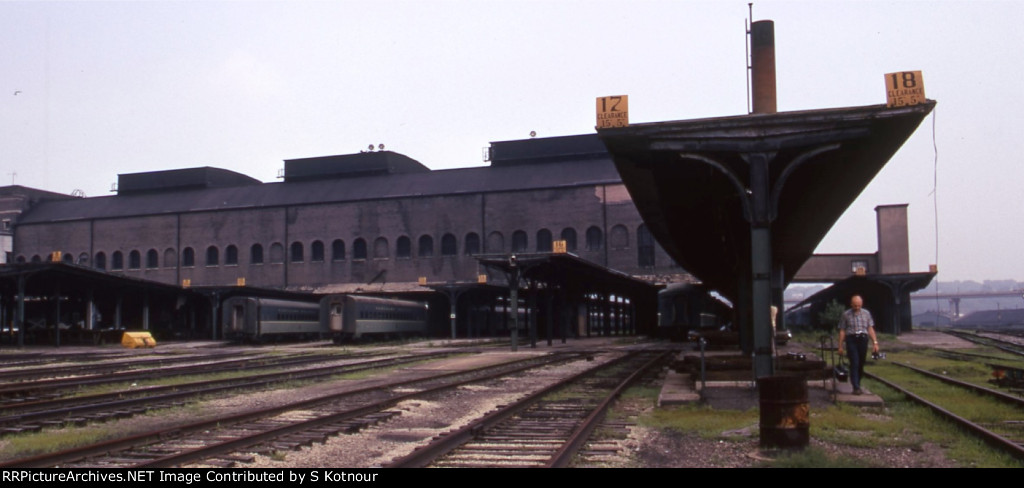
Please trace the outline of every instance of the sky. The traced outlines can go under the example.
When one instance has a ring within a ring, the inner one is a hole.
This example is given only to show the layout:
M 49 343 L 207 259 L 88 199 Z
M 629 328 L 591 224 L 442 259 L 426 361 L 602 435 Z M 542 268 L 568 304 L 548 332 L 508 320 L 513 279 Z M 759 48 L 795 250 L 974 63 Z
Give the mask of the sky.
M 275 181 L 285 159 L 352 153 L 381 144 L 436 169 L 485 165 L 481 151 L 492 141 L 594 133 L 595 97 L 628 94 L 631 122 L 654 122 L 747 114 L 744 33 L 748 2 L 646 1 L 379 0 L 373 1 L 0 2 L 0 184 L 16 184 L 63 193 L 79 190 L 90 196 L 110 195 L 118 174 L 209 165 L 237 171 L 267 182 Z M 1014 128 L 1024 106 L 1019 86 L 1024 77 L 1024 1 L 758 1 L 753 7 L 754 20 L 775 20 L 778 111 L 884 104 L 886 72 L 922 70 L 927 97 L 938 102 L 936 109 L 841 218 L 816 251 L 822 253 L 873 252 L 877 249 L 874 208 L 881 204 L 909 203 L 911 271 L 924 271 L 937 262 L 940 280 L 1024 279 L 1024 259 L 1018 258 L 1023 237 L 1020 154 L 1024 139 Z

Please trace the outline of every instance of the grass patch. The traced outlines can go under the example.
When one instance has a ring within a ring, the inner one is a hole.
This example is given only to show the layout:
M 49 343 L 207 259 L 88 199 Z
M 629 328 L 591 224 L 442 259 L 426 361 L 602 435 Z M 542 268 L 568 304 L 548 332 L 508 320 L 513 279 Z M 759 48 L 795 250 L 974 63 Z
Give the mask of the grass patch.
M 745 411 L 731 410 L 715 410 L 705 406 L 684 405 L 670 408 L 661 408 L 639 418 L 639 423 L 644 426 L 661 429 L 671 429 L 686 432 L 694 432 L 704 438 L 730 438 L 722 433 L 752 427 L 756 429 L 759 419 L 758 411 L 754 409 Z
M 360 380 L 376 376 L 384 372 L 397 370 L 397 365 L 396 367 L 380 368 L 369 369 L 330 376 L 330 380 Z
M 105 423 L 95 423 L 78 427 L 69 425 L 62 428 L 48 428 L 39 432 L 10 435 L 0 439 L 0 460 L 10 460 L 75 448 L 111 439 L 133 435 L 160 425 L 162 421 L 172 413 L 181 413 L 196 420 L 201 419 L 206 413 L 199 403 L 191 403 L 184 406 L 149 411 L 145 414 L 135 417 L 152 419 L 152 422 L 134 422 L 135 428 L 126 430 L 118 426 L 117 422 Z
M 775 459 L 768 464 L 775 468 L 868 468 L 883 467 L 862 459 L 853 458 L 846 456 L 832 456 L 822 450 L 815 448 L 809 448 L 801 451 L 783 452 Z
M 920 438 L 916 436 L 908 436 L 901 422 L 895 421 L 891 416 L 871 412 L 875 409 L 864 409 L 844 404 L 839 404 L 823 409 L 811 409 L 810 434 L 814 438 L 833 443 L 864 448 L 898 446 L 914 446 L 919 444 Z
M 920 441 L 934 443 L 944 448 L 947 457 L 962 467 L 984 467 L 1017 468 L 1024 467 L 1024 463 L 988 446 L 981 441 L 969 435 L 958 427 L 938 417 L 926 408 L 910 402 L 899 393 L 875 381 L 865 378 L 865 384 L 869 386 L 871 391 L 881 396 L 885 400 L 888 414 L 904 429 L 904 435 L 912 435 L 918 437 Z
M 233 371 L 205 374 L 176 376 L 135 381 L 84 387 L 80 388 L 71 396 L 76 397 L 126 391 L 156 386 L 172 386 L 199 382 L 243 378 L 260 374 L 267 374 L 285 371 L 281 369 L 275 370 L 265 370 L 257 372 Z
M 48 429 L 41 432 L 12 435 L 4 439 L 4 445 L 0 453 L 4 459 L 13 459 L 63 450 L 98 442 L 115 437 L 113 430 L 105 426 L 87 426 L 89 427 L 77 428 Z
M 625 390 L 620 397 L 625 400 L 640 399 L 650 399 L 652 406 L 660 394 L 661 388 L 660 386 L 634 386 Z
M 461 353 L 444 356 L 445 357 L 426 358 L 421 360 L 405 363 L 384 367 L 369 369 L 336 375 L 333 376 L 329 379 L 336 380 L 356 380 L 370 378 L 385 373 L 398 370 L 398 369 L 414 367 L 436 361 L 455 358 L 462 356 L 470 355 L 470 353 Z
M 542 402 L 554 402 L 577 401 L 581 402 L 585 401 L 582 397 L 586 394 L 573 387 L 575 385 L 567 385 L 543 396 Z
M 287 457 L 287 453 L 283 451 L 279 451 L 275 450 L 269 456 L 271 460 L 278 461 L 285 461 Z
M 943 383 L 938 380 L 927 378 L 917 373 L 893 364 L 879 363 L 872 368 L 872 372 L 889 380 L 909 390 L 922 397 L 940 405 L 958 415 L 980 423 L 993 423 L 1011 419 L 1020 419 L 1020 409 L 995 400 L 971 393 L 959 387 Z
M 888 361 L 877 363 L 884 366 L 893 361 L 904 363 L 915 367 L 963 381 L 987 387 L 993 386 L 987 382 L 992 376 L 992 369 L 982 360 L 961 360 L 942 355 L 941 351 L 927 350 L 923 351 L 915 351 L 896 354 L 888 358 Z

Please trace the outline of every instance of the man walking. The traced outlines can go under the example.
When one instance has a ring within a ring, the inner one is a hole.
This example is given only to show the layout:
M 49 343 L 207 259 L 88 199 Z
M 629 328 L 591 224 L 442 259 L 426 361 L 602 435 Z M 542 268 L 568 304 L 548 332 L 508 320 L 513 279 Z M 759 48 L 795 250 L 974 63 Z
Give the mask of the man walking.
M 870 339 L 873 353 L 878 353 L 879 347 L 874 328 L 874 321 L 869 311 L 863 308 L 863 301 L 860 295 L 852 295 L 850 303 L 851 308 L 844 312 L 839 322 L 839 354 L 842 355 L 845 347 L 850 361 L 850 378 L 854 395 L 863 395 L 860 384 L 867 355 L 868 340 Z

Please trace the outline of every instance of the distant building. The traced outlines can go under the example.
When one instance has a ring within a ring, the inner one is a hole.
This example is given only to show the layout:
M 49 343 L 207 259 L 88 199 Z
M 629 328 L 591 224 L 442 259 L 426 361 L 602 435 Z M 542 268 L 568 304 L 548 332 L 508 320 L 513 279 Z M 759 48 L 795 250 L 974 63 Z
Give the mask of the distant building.
M 75 198 L 69 195 L 65 195 L 16 185 L 0 187 L 0 252 L 0 264 L 14 262 L 14 226 L 20 219 L 25 212 L 41 201 L 50 200 L 66 200 Z
M 947 327 L 952 325 L 954 321 L 954 317 L 950 313 L 942 312 L 929 311 L 913 315 L 912 321 L 914 327 Z
M 986 310 L 973 312 L 955 321 L 954 326 L 958 328 L 984 328 L 988 329 L 1009 328 L 1020 328 L 1024 327 L 1024 309 L 1004 309 L 1000 310 Z
M 432 171 L 409 157 L 389 151 L 286 160 L 282 182 L 264 183 L 232 171 L 208 167 L 120 175 L 116 195 L 81 199 L 19 187 L 0 187 L 0 215 L 4 215 L 5 249 L 18 262 L 44 261 L 58 250 L 63 261 L 160 283 L 197 286 L 232 286 L 242 277 L 249 286 L 313 291 L 329 285 L 352 283 L 415 283 L 422 277 L 431 282 L 475 281 L 481 270 L 474 255 L 550 251 L 554 241 L 565 240 L 568 251 L 600 265 L 654 281 L 683 281 L 685 274 L 651 238 L 603 145 L 595 134 L 491 143 L 489 167 Z

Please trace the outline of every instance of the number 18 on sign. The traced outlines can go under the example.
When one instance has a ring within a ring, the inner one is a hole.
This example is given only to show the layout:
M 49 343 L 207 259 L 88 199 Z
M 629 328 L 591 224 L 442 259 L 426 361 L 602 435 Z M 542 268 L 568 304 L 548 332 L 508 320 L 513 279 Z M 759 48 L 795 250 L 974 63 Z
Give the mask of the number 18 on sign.
M 921 71 L 906 71 L 886 74 L 885 78 L 887 97 L 887 107 L 893 107 L 912 106 L 926 101 L 922 73 Z
M 628 116 L 628 95 L 614 96 L 600 97 L 596 99 L 597 104 L 596 109 L 596 128 L 601 129 L 617 127 L 625 127 L 629 125 Z

